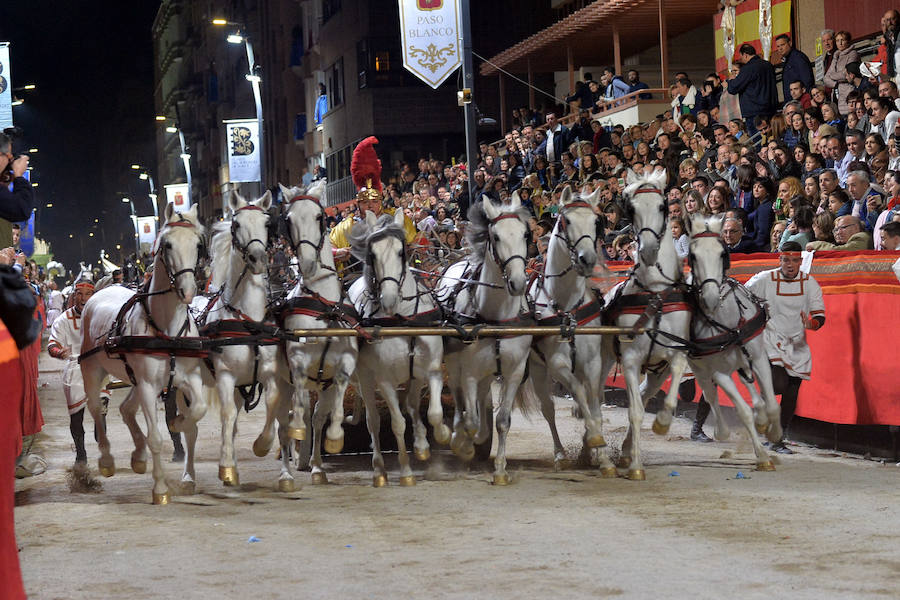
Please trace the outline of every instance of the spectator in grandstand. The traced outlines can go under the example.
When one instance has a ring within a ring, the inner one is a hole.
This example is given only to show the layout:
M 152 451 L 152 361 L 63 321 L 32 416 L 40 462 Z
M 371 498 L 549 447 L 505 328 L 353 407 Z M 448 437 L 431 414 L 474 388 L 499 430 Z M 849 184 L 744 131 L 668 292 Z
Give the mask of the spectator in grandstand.
M 739 96 L 741 114 L 747 123 L 747 128 L 751 135 L 756 132 L 753 123 L 753 118 L 759 115 L 770 116 L 776 112 L 778 103 L 774 67 L 768 62 L 759 57 L 756 50 L 751 44 L 745 43 L 740 46 L 740 55 L 743 63 L 738 74 L 727 82 L 727 90 L 729 94 Z
M 882 184 L 888 167 L 889 159 L 888 150 L 884 140 L 880 134 L 876 133 L 871 133 L 866 137 L 864 145 L 866 154 L 865 161 L 869 168 L 876 183 Z
M 815 239 L 812 227 L 815 214 L 812 208 L 807 205 L 800 198 L 796 198 L 790 202 L 792 206 L 791 218 L 784 231 L 778 246 L 780 249 L 786 241 L 795 242 L 804 247 Z
M 637 70 L 632 69 L 627 72 L 628 85 L 629 83 L 628 93 L 631 93 L 645 89 L 649 89 L 648 85 L 640 80 L 640 76 Z M 652 95 L 648 93 L 639 94 L 638 98 L 645 100 L 652 99 Z
M 813 104 L 811 96 L 801 81 L 795 81 L 790 84 L 788 100 L 786 102 L 798 102 L 803 109 L 810 108 Z
M 550 164 L 556 161 L 560 160 L 562 153 L 566 151 L 573 140 L 570 129 L 558 122 L 556 111 L 549 111 L 546 113 L 547 135 L 547 139 L 537 148 L 536 153 L 545 157 Z
M 786 231 L 787 222 L 783 220 L 774 222 L 769 238 L 769 245 L 767 251 L 770 252 L 777 252 L 781 243 L 782 235 Z
M 791 38 L 787 33 L 776 36 L 775 45 L 777 50 L 781 56 L 783 67 L 782 77 L 783 81 L 783 94 L 785 98 L 790 97 L 790 84 L 797 81 L 801 82 L 804 88 L 808 90 L 814 86 L 814 78 L 812 65 L 809 59 L 804 53 L 793 47 Z
M 871 185 L 868 174 L 864 170 L 851 171 L 848 177 L 847 190 L 853 202 L 852 215 L 860 218 L 866 230 L 872 231 L 878 216 L 884 204 L 884 195 Z
M 722 239 L 729 253 L 745 253 L 754 251 L 752 241 L 744 236 L 743 226 L 741 220 L 737 218 L 725 218 L 721 232 Z
M 900 250 L 900 222 L 894 221 L 890 221 L 883 226 L 880 231 L 880 240 L 879 240 L 882 250 L 894 251 Z
M 885 140 L 894 133 L 895 126 L 900 118 L 900 111 L 897 111 L 893 101 L 887 98 L 878 98 L 872 101 L 870 111 L 870 133 L 877 133 L 881 135 L 882 140 Z
M 834 217 L 830 211 L 824 211 L 817 214 L 816 215 L 813 220 L 813 225 L 814 241 L 822 241 L 832 243 L 834 243 L 833 229 L 834 225 Z
M 809 242 L 806 246 L 806 250 L 830 250 L 845 251 L 870 250 L 874 248 L 872 236 L 864 229 L 862 220 L 852 215 L 839 216 L 835 221 L 833 231 L 835 240 L 834 244 L 821 241 Z
M 762 252 L 767 248 L 769 241 L 769 235 L 774 219 L 773 205 L 776 193 L 776 186 L 770 177 L 756 177 L 753 182 L 752 191 L 755 209 L 749 213 L 748 218 L 750 235 L 748 251 L 753 252 Z
M 847 31 L 838 31 L 833 38 L 836 48 L 830 65 L 825 74 L 824 79 L 825 84 L 832 89 L 838 103 L 839 112 L 846 115 L 850 109 L 847 100 L 847 96 L 855 87 L 848 82 L 846 68 L 849 63 L 860 63 L 859 53 L 851 45 L 851 34 Z

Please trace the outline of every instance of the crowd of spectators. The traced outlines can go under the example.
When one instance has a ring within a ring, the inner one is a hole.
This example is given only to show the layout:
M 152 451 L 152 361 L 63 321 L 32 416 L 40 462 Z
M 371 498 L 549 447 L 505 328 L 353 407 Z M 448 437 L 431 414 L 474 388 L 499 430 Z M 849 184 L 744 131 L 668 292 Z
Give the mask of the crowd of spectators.
M 900 99 L 894 55 L 900 33 L 900 16 L 891 10 L 882 19 L 881 62 L 862 62 L 847 31 L 822 31 L 823 54 L 819 70 L 786 34 L 776 37 L 772 61 L 765 61 L 751 44 L 744 44 L 727 78 L 710 72 L 697 87 L 686 72 L 676 73 L 669 89 L 671 108 L 648 122 L 604 127 L 596 117 L 610 103 L 646 88 L 636 70 L 619 77 L 610 66 L 596 82 L 589 73 L 566 100 L 568 105 L 549 106 L 542 113 L 521 107 L 512 112 L 514 126 L 498 143 L 481 143 L 473 166 L 423 157 L 417 163 L 397 162 L 386 183 L 386 202 L 406 212 L 427 242 L 459 249 L 469 201 L 469 188 L 505 202 L 515 193 L 533 214 L 534 252 L 540 249 L 540 238 L 552 229 L 563 187 L 572 186 L 586 194 L 601 189 L 600 211 L 607 217 L 602 249 L 607 260 L 630 260 L 634 241 L 621 195 L 626 184 L 653 170 L 665 169 L 668 175 L 667 200 L 679 252 L 685 254 L 684 220 L 698 213 L 723 217 L 723 239 L 730 252 L 775 252 L 787 241 L 799 242 L 805 249 L 830 250 L 896 249 L 881 237 L 895 229 L 884 224 L 900 220 Z M 777 84 L 776 67 L 781 69 L 781 84 Z M 354 211 L 350 207 L 334 221 Z

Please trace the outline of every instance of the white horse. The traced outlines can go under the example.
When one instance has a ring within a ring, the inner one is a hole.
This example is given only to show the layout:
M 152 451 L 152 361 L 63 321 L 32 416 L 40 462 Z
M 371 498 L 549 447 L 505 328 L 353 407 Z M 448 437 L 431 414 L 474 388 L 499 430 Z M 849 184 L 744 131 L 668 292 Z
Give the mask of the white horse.
M 293 401 L 289 405 L 283 397 L 279 403 L 279 432 L 297 439 L 305 439 L 309 408 L 309 390 L 318 390 L 318 400 L 312 416 L 311 480 L 315 484 L 328 483 L 321 461 L 321 434 L 326 418 L 330 415 L 330 424 L 325 435 L 325 452 L 338 453 L 343 447 L 343 397 L 356 366 L 358 345 L 355 337 L 310 337 L 285 343 L 283 353 L 287 368 L 281 376 L 292 378 L 294 388 Z M 335 266 L 331 244 L 326 231 L 324 210 L 320 202 L 324 194 L 324 181 L 315 183 L 307 190 L 282 187 L 289 240 L 298 259 L 302 279 L 289 294 L 279 324 L 287 331 L 295 329 L 319 329 L 346 326 L 355 320 L 355 308 L 347 302 Z M 282 479 L 290 474 L 290 453 L 283 437 L 282 460 Z
M 521 208 L 519 194 L 513 194 L 510 204 L 498 205 L 487 197 L 470 209 L 466 235 L 473 252 L 466 260 L 453 264 L 444 272 L 435 289 L 437 299 L 459 322 L 500 325 L 533 324 L 533 317 L 525 299 L 527 283 L 525 271 L 528 229 L 527 213 Z M 499 437 L 493 480 L 496 485 L 509 484 L 509 476 L 506 470 L 506 439 L 510 424 L 510 413 L 523 377 L 532 337 L 527 335 L 493 339 L 478 338 L 467 344 L 454 341 L 448 343 L 445 358 L 450 386 L 455 402 L 454 427 L 450 448 L 464 460 L 471 460 L 475 453 L 475 444 L 484 444 L 491 434 L 492 403 L 499 403 L 496 425 Z
M 230 194 L 231 219 L 214 225 L 211 247 L 212 269 L 211 287 L 217 291 L 212 301 L 204 301 L 205 322 L 201 323 L 201 333 L 213 340 L 236 340 L 236 345 L 227 344 L 210 353 L 211 375 L 205 383 L 214 387 L 220 400 L 222 428 L 218 478 L 227 486 L 237 486 L 239 482 L 234 444 L 237 427 L 237 416 L 242 405 L 250 407 L 256 394 L 264 394 L 274 406 L 279 395 L 291 395 L 290 383 L 276 375 L 277 339 L 270 335 L 271 326 L 264 324 L 267 308 L 267 275 L 268 211 L 271 205 L 271 193 L 267 191 L 260 199 L 249 203 L 237 193 Z M 272 434 L 270 426 L 255 441 L 253 449 L 256 456 L 265 456 L 272 446 Z M 278 482 L 280 491 L 294 491 L 293 479 L 285 478 Z M 241 340 L 253 335 L 251 344 Z M 247 386 L 239 394 L 238 386 Z
M 671 373 L 671 385 L 664 402 L 666 409 L 658 412 L 653 427 L 654 433 L 663 434 L 668 431 L 677 401 L 677 388 L 687 364 L 685 342 L 689 340 L 691 312 L 689 291 L 683 280 L 682 261 L 677 256 L 672 235 L 667 223 L 668 211 L 663 191 L 666 181 L 666 171 L 660 171 L 629 185 L 624 192 L 627 209 L 637 235 L 638 248 L 636 265 L 626 281 L 610 290 L 606 297 L 607 321 L 615 326 L 645 328 L 649 330 L 645 334 L 612 336 L 604 339 L 604 366 L 600 381 L 604 382 L 617 356 L 625 379 L 629 404 L 629 432 L 623 445 L 621 465 L 629 468 L 627 479 L 642 480 L 646 478 L 640 451 L 640 430 L 644 415 L 644 406 L 641 396 L 640 378 L 643 371 Z M 648 397 L 657 390 L 648 391 Z
M 179 402 L 180 417 L 173 426 L 186 434 L 187 449 L 182 480 L 184 490 L 192 490 L 195 484 L 194 453 L 198 422 L 206 412 L 206 400 L 202 390 L 201 359 L 193 356 L 170 357 L 165 350 L 150 354 L 124 348 L 108 354 L 104 346 L 108 340 L 120 336 L 136 336 L 145 340 L 151 338 L 168 344 L 183 338 L 198 337 L 198 331 L 187 307 L 197 292 L 196 272 L 205 247 L 203 227 L 198 223 L 196 206 L 184 213 L 176 213 L 170 202 L 165 209 L 166 222 L 154 244 L 154 267 L 148 290 L 136 293 L 121 286 L 112 286 L 94 294 L 85 307 L 83 314 L 83 337 L 81 365 L 88 407 L 96 425 L 100 452 L 99 467 L 103 476 L 111 476 L 116 469 L 105 427 L 100 414 L 100 391 L 107 374 L 134 382 L 134 389 L 121 409 L 124 416 L 132 421 L 138 404 L 142 407 L 147 423 L 149 440 L 145 440 L 136 422 L 128 424 L 136 446 L 130 462 L 134 471 L 140 473 L 146 469 L 145 443 L 149 446 L 153 460 L 153 504 L 167 504 L 169 495 L 161 456 L 163 438 L 157 426 L 157 401 L 163 388 L 177 387 L 187 392 L 191 405 Z
M 602 235 L 601 220 L 595 213 L 599 198 L 600 190 L 586 197 L 573 193 L 568 187 L 562 192 L 560 213 L 551 235 L 543 270 L 530 289 L 538 325 L 591 326 L 602 324 L 602 302 L 588 286 L 597 260 L 596 244 L 598 235 Z M 559 381 L 571 392 L 584 418 L 586 431 L 584 439 L 586 448 L 597 448 L 602 477 L 616 477 L 616 469 L 606 453 L 598 398 L 603 395 L 601 337 L 592 335 L 576 335 L 565 341 L 553 336 L 535 337 L 529 365 L 529 375 L 539 396 L 543 415 L 550 426 L 557 466 L 566 456 L 555 424 L 555 411 L 551 394 L 551 380 Z
M 722 220 L 717 218 L 706 219 L 699 215 L 685 223 L 691 237 L 689 259 L 691 270 L 691 283 L 698 292 L 699 302 L 692 324 L 694 349 L 688 362 L 716 418 L 715 439 L 724 440 L 730 436 L 719 407 L 716 385 L 722 388 L 732 401 L 739 417 L 747 430 L 757 458 L 757 470 L 774 471 L 774 466 L 755 432 L 766 433 L 772 442 L 781 440 L 780 409 L 773 390 L 771 370 L 762 334 L 767 319 L 765 308 L 749 290 L 735 280 L 726 276 L 729 260 L 728 252 L 720 238 Z M 746 384 L 756 407 L 766 408 L 757 411 L 755 431 L 753 412 L 741 396 L 731 376 L 736 370 L 749 379 L 750 372 L 759 384 L 763 399 L 751 383 Z
M 373 483 L 377 488 L 386 485 L 387 479 L 379 439 L 380 417 L 375 405 L 375 388 L 380 391 L 390 410 L 392 429 L 398 445 L 402 485 L 414 485 L 415 481 L 410 465 L 405 440 L 405 422 L 398 395 L 398 388 L 406 386 L 405 406 L 412 420 L 415 437 L 414 446 L 416 457 L 424 461 L 430 457 L 430 450 L 420 412 L 420 393 L 426 381 L 429 387 L 428 421 L 432 425 L 436 441 L 442 445 L 450 442 L 450 430 L 443 422 L 443 410 L 441 405 L 443 340 L 440 336 L 388 337 L 373 343 L 361 342 L 357 367 L 358 390 L 366 406 L 366 417 L 373 448 Z M 373 213 L 367 211 L 365 223 L 355 224 L 351 236 L 353 256 L 364 263 L 363 275 L 351 285 L 348 294 L 365 324 L 384 326 L 410 326 L 434 324 L 441 320 L 442 312 L 434 300 L 429 289 L 421 287 L 409 268 L 403 225 L 405 216 L 399 209 L 394 216 L 382 215 L 377 221 Z

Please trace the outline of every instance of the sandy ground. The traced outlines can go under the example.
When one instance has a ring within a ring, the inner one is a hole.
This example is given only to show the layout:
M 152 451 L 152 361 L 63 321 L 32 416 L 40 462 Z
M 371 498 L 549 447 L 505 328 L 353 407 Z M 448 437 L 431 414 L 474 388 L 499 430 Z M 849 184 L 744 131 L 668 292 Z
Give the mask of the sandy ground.
M 74 457 L 60 385 L 60 365 L 43 355 L 41 383 L 46 426 L 38 444 L 50 467 L 46 474 L 16 482 L 16 520 L 22 567 L 29 596 L 34 599 L 169 598 L 607 598 L 897 598 L 900 594 L 900 468 L 795 445 L 796 455 L 781 458 L 777 472 L 757 473 L 749 444 L 734 433 L 731 442 L 700 444 L 686 440 L 690 421 L 678 417 L 667 439 L 653 435 L 645 421 L 647 482 L 603 479 L 587 468 L 553 472 L 550 436 L 544 421 L 514 416 L 509 455 L 514 485 L 493 487 L 488 463 L 465 468 L 447 451 L 436 452 L 430 466 L 417 463 L 418 484 L 412 488 L 399 487 L 395 470 L 389 488 L 371 488 L 370 456 L 329 457 L 330 486 L 310 486 L 308 473 L 299 474 L 303 489 L 286 495 L 273 491 L 278 469 L 274 457 L 256 458 L 250 448 L 262 420 L 262 411 L 240 415 L 240 490 L 223 487 L 217 479 L 218 415 L 212 411 L 201 424 L 197 495 L 175 497 L 168 507 L 150 505 L 151 476 L 134 474 L 128 467 L 131 441 L 116 409 L 124 394 L 116 391 L 109 420 L 118 473 L 103 481 L 101 493 L 72 493 L 66 479 Z M 571 456 L 576 455 L 581 429 L 565 400 L 558 403 L 558 424 Z M 605 411 L 607 439 L 618 447 L 624 432 L 625 410 L 612 407 Z M 89 462 L 96 475 L 97 445 L 88 442 Z M 180 466 L 166 463 L 173 484 L 180 478 Z M 387 455 L 388 469 L 396 467 L 396 455 Z

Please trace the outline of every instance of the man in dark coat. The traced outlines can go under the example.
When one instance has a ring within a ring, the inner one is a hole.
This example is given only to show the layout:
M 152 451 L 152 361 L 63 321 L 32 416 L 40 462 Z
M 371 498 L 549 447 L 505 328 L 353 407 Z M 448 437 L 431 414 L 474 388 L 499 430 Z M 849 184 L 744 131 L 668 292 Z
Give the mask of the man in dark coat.
M 743 64 L 737 76 L 727 81 L 727 92 L 733 95 L 739 95 L 739 101 L 741 113 L 745 120 L 747 129 L 750 137 L 757 132 L 753 121 L 756 116 L 770 117 L 777 111 L 778 105 L 775 71 L 772 65 L 758 56 L 756 50 L 751 44 L 745 43 L 739 48 Z
M 776 48 L 782 57 L 783 71 L 783 96 L 785 100 L 791 97 L 790 90 L 790 84 L 796 81 L 800 81 L 806 90 L 812 90 L 815 83 L 812 65 L 809 58 L 799 50 L 792 47 L 791 38 L 786 34 L 782 34 L 776 37 Z

